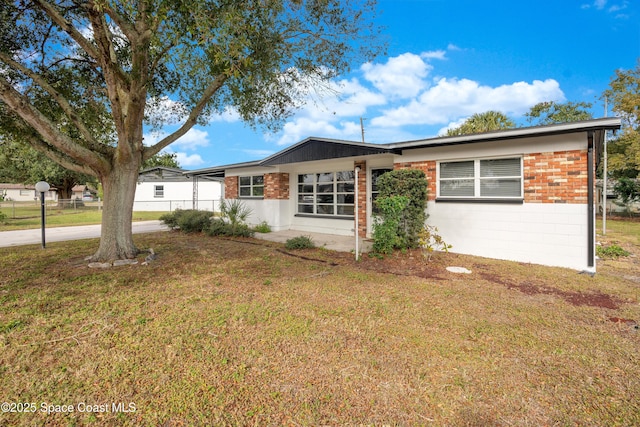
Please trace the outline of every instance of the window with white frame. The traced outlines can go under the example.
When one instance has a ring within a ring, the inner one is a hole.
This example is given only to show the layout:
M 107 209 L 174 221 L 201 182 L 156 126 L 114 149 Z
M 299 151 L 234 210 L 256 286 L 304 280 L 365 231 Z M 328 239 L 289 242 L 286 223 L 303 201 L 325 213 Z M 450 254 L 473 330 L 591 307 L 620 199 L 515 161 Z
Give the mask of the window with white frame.
M 164 196 L 164 185 L 155 185 L 154 188 L 154 197 L 159 198 L 163 198 Z
M 264 175 L 257 175 L 255 176 L 239 176 L 239 197 L 264 197 Z
M 482 159 L 446 162 L 439 162 L 439 190 L 438 197 L 443 198 L 465 198 L 516 199 L 521 199 L 523 190 L 522 157 L 514 157 L 510 158 Z
M 354 217 L 354 210 L 355 180 L 354 171 L 340 171 L 338 172 L 330 172 L 310 174 L 302 174 L 298 175 L 298 195 L 297 214 L 343 217 Z

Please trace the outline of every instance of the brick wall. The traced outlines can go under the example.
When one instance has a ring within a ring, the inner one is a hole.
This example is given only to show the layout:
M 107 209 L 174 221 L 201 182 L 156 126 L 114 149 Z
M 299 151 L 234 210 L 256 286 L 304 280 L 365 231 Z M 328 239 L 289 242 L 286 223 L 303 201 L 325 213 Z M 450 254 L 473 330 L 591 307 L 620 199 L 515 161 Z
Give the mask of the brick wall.
M 289 173 L 269 173 L 264 175 L 264 198 L 267 199 L 288 200 L 290 196 Z
M 427 198 L 429 202 L 436 199 L 436 161 L 422 161 L 420 162 L 416 162 L 394 163 L 394 170 L 405 169 L 417 169 L 422 170 L 425 174 L 428 184 L 428 191 Z
M 238 197 L 239 185 L 239 181 L 237 176 L 227 176 L 224 181 L 225 189 L 224 195 L 226 199 L 237 199 Z
M 367 229 L 367 185 L 366 178 L 367 176 L 366 161 L 354 161 L 354 171 L 356 167 L 360 167 L 360 171 L 358 173 L 358 181 L 356 184 L 358 187 L 358 199 L 356 202 L 358 206 L 358 235 L 361 237 L 366 237 Z
M 525 155 L 523 160 L 524 168 L 524 198 L 526 203 L 565 203 L 582 204 L 587 203 L 588 185 L 587 150 L 537 153 Z

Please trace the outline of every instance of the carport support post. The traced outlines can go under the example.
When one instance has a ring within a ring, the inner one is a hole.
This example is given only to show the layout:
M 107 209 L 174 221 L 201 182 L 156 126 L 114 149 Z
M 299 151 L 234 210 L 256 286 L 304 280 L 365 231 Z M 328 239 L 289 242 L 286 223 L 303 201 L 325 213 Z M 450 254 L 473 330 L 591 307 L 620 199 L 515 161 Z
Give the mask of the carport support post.
M 360 169 L 360 166 L 356 166 L 355 169 L 355 228 L 355 260 L 358 261 L 359 257 L 359 225 L 358 192 L 359 181 L 358 177 Z

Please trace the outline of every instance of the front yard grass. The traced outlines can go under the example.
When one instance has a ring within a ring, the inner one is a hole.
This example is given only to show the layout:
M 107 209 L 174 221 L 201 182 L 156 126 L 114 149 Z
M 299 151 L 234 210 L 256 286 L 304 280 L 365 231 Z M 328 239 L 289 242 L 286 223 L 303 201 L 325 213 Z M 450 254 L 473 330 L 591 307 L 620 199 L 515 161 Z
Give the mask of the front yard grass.
M 640 424 L 640 336 L 635 326 L 640 318 L 638 241 L 623 235 L 611 223 L 607 239 L 616 239 L 634 256 L 600 262 L 595 278 L 569 270 L 442 253 L 433 265 L 434 277 L 371 271 L 368 262 L 354 263 L 352 255 L 316 249 L 287 253 L 281 245 L 249 239 L 229 240 L 170 232 L 136 236 L 138 247 L 154 249 L 159 258 L 150 264 L 99 270 L 88 269 L 82 257 L 95 251 L 96 240 L 52 243 L 44 250 L 27 247 L 0 249 L 0 394 L 4 402 L 35 403 L 36 413 L 0 413 L 0 425 L 131 425 L 333 425 L 536 426 L 540 425 L 627 426 Z M 72 405 L 73 413 L 42 413 L 43 405 Z M 457 275 L 440 268 L 446 265 L 464 266 L 472 270 L 472 275 Z M 619 226 L 632 233 L 639 231 L 639 225 Z M 394 262 L 407 261 L 410 254 L 400 254 Z M 585 294 L 585 300 L 566 297 Z M 612 304 L 598 304 L 603 297 Z

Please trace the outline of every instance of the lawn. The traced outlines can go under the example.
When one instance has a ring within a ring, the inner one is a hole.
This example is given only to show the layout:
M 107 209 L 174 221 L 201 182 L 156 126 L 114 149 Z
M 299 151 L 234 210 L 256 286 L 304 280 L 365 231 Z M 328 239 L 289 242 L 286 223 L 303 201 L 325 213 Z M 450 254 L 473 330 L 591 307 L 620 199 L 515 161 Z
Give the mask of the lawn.
M 55 227 L 79 225 L 100 224 L 102 217 L 102 212 L 97 205 L 75 209 L 71 208 L 62 209 L 53 207 L 48 207 L 46 211 L 46 223 L 47 227 Z M 40 207 L 32 203 L 26 204 L 16 204 L 14 205 L 5 202 L 0 210 L 7 217 L 4 221 L 0 221 L 0 232 L 3 231 L 38 228 L 41 227 L 41 218 Z M 133 221 L 152 220 L 160 219 L 158 218 L 166 212 L 133 212 Z
M 635 324 L 640 318 L 640 267 L 638 263 L 640 223 L 609 222 L 605 244 L 618 243 L 635 256 L 600 261 L 595 278 L 569 270 L 442 253 L 424 270 L 418 253 L 407 252 L 382 261 L 366 258 L 357 264 L 351 256 L 321 249 L 286 252 L 281 245 L 251 239 L 228 240 L 170 232 L 135 236 L 139 248 L 152 248 L 160 255 L 153 263 L 100 270 L 88 269 L 83 257 L 95 251 L 96 240 L 52 243 L 44 251 L 30 247 L 0 249 L 0 389 L 3 402 L 16 403 L 8 409 L 36 410 L 30 413 L 0 412 L 0 425 L 114 425 L 167 425 L 323 425 L 538 426 L 547 425 L 620 426 L 640 425 L 640 336 Z M 457 275 L 444 270 L 448 264 L 472 269 L 471 275 Z

